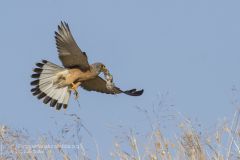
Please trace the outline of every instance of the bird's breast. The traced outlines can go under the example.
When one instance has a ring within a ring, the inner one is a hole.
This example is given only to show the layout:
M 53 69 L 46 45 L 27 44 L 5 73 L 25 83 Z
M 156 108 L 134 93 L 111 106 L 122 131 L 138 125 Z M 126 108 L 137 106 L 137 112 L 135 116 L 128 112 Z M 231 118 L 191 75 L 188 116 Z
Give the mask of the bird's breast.
M 94 72 L 90 71 L 83 72 L 79 69 L 69 69 L 69 73 L 66 79 L 66 81 L 70 82 L 70 83 L 78 81 L 84 81 L 95 78 L 97 76 Z

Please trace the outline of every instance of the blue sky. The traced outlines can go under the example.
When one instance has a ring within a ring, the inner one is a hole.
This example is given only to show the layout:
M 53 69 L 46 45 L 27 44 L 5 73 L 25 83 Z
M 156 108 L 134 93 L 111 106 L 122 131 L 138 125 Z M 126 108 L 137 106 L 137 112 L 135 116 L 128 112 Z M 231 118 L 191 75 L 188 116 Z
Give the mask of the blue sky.
M 166 98 L 167 104 L 174 104 L 174 111 L 180 112 L 189 117 L 196 119 L 206 127 L 213 125 L 219 120 L 232 115 L 236 106 L 231 102 L 239 97 L 232 92 L 232 86 L 240 87 L 240 76 L 239 72 L 240 64 L 240 40 L 239 1 L 207 0 L 196 1 L 188 0 L 170 0 L 166 1 L 158 0 L 123 0 L 119 1 L 105 0 L 91 0 L 87 1 L 77 0 L 44 0 L 40 1 L 24 0 L 9 0 L 0 3 L 0 16 L 1 22 L 0 31 L 1 61 L 0 66 L 2 75 L 0 79 L 1 91 L 1 103 L 0 122 L 14 128 L 25 128 L 34 132 L 55 132 L 54 124 L 51 116 L 60 123 L 67 123 L 63 111 L 58 111 L 46 106 L 30 94 L 30 76 L 35 63 L 42 59 L 46 59 L 57 64 L 61 64 L 57 56 L 54 38 L 54 32 L 61 20 L 68 22 L 75 38 L 81 49 L 87 52 L 90 63 L 103 62 L 110 70 L 114 77 L 115 83 L 124 90 L 134 87 L 146 89 L 142 97 L 129 97 L 124 95 L 112 96 L 80 90 L 80 98 L 81 110 L 77 107 L 77 103 L 72 98 L 67 113 L 78 113 L 88 128 L 93 134 L 104 154 L 110 150 L 114 136 L 108 126 L 112 125 L 123 124 L 128 128 L 136 128 L 147 131 L 146 118 L 136 110 L 135 106 L 140 106 L 147 109 L 151 109 L 152 104 L 158 102 L 158 95 L 168 94 Z

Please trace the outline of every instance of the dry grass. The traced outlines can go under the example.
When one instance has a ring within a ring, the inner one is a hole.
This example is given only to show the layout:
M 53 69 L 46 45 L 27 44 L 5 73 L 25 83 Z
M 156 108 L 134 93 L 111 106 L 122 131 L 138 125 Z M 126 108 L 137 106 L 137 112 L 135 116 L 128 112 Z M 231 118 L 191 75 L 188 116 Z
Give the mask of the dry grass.
M 200 133 L 196 131 L 188 120 L 184 120 L 179 126 L 181 133 L 171 140 L 164 136 L 159 127 L 151 132 L 150 136 L 147 137 L 147 143 L 143 144 L 138 140 L 137 136 L 130 132 L 126 139 L 128 141 L 129 147 L 131 150 L 130 152 L 124 151 L 119 143 L 115 142 L 115 149 L 112 155 L 113 159 L 130 160 L 233 160 L 240 159 L 240 152 L 239 148 L 240 143 L 239 139 L 240 137 L 239 122 L 240 110 L 237 110 L 234 115 L 230 125 L 225 122 L 218 127 L 212 134 L 206 133 L 207 134 Z M 143 152 L 139 153 L 140 149 Z
M 237 110 L 234 115 L 230 123 L 224 122 L 216 127 L 213 131 L 207 130 L 206 133 L 201 133 L 194 128 L 190 121 L 184 118 L 176 129 L 177 130 L 174 138 L 170 138 L 162 133 L 161 128 L 157 125 L 153 127 L 147 135 L 148 136 L 141 137 L 132 130 L 123 136 L 123 141 L 118 139 L 114 140 L 114 147 L 109 158 L 119 160 L 221 160 L 240 159 L 240 135 L 239 124 L 240 110 Z M 79 130 L 84 127 L 81 123 L 80 118 L 75 115 L 69 115 L 75 118 L 73 119 L 74 125 L 65 127 L 61 131 L 61 138 L 53 138 L 53 136 L 49 135 L 42 136 L 37 139 L 32 140 L 32 137 L 28 135 L 27 131 L 23 130 L 14 130 L 2 125 L 0 128 L 0 160 L 16 159 L 23 160 L 51 160 L 55 159 L 72 160 L 78 159 L 83 160 L 91 159 L 80 140 Z M 95 159 L 103 159 L 100 155 L 98 146 L 93 137 L 92 138 L 96 148 Z M 70 141 L 66 141 L 66 137 L 70 137 Z M 36 145 L 25 145 L 27 144 L 38 144 Z M 90 132 L 85 129 L 89 134 L 91 136 Z M 77 144 L 75 145 L 67 145 L 69 144 Z M 71 132 L 72 135 L 67 135 Z M 72 150 L 69 152 L 69 147 Z

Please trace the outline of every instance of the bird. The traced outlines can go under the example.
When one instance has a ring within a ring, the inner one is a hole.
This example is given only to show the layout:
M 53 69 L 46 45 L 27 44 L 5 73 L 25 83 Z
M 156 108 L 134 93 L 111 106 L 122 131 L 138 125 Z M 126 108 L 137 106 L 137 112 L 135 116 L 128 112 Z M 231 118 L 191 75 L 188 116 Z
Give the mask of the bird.
M 56 48 L 57 48 L 58 56 L 63 66 L 60 66 L 51 62 L 47 60 L 42 60 L 36 64 L 36 68 L 32 69 L 34 73 L 30 77 L 34 79 L 31 83 L 32 88 L 31 91 L 34 96 L 41 100 L 43 99 L 43 103 L 47 104 L 49 103 L 51 107 L 56 107 L 57 111 L 62 108 L 67 109 L 72 90 L 73 91 L 76 99 L 78 98 L 79 94 L 77 90 L 79 86 L 88 91 L 94 91 L 102 93 L 110 94 L 114 95 L 118 94 L 123 93 L 130 96 L 138 96 L 142 95 L 144 91 L 143 89 L 139 90 L 135 89 L 126 90 L 124 91 L 114 85 L 113 81 L 113 77 L 108 70 L 104 64 L 99 62 L 91 64 L 89 64 L 87 54 L 80 49 L 77 44 L 73 37 L 69 27 L 68 23 L 61 21 L 55 34 Z M 105 77 L 105 81 L 100 75 L 100 73 L 103 73 Z

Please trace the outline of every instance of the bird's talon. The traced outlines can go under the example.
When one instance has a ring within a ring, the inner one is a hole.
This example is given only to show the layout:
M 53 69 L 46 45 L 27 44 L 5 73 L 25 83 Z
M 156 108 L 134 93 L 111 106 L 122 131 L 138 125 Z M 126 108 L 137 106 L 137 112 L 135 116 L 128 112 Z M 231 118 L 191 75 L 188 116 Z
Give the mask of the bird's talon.
M 76 91 L 78 86 L 76 84 L 72 83 L 72 90 Z

